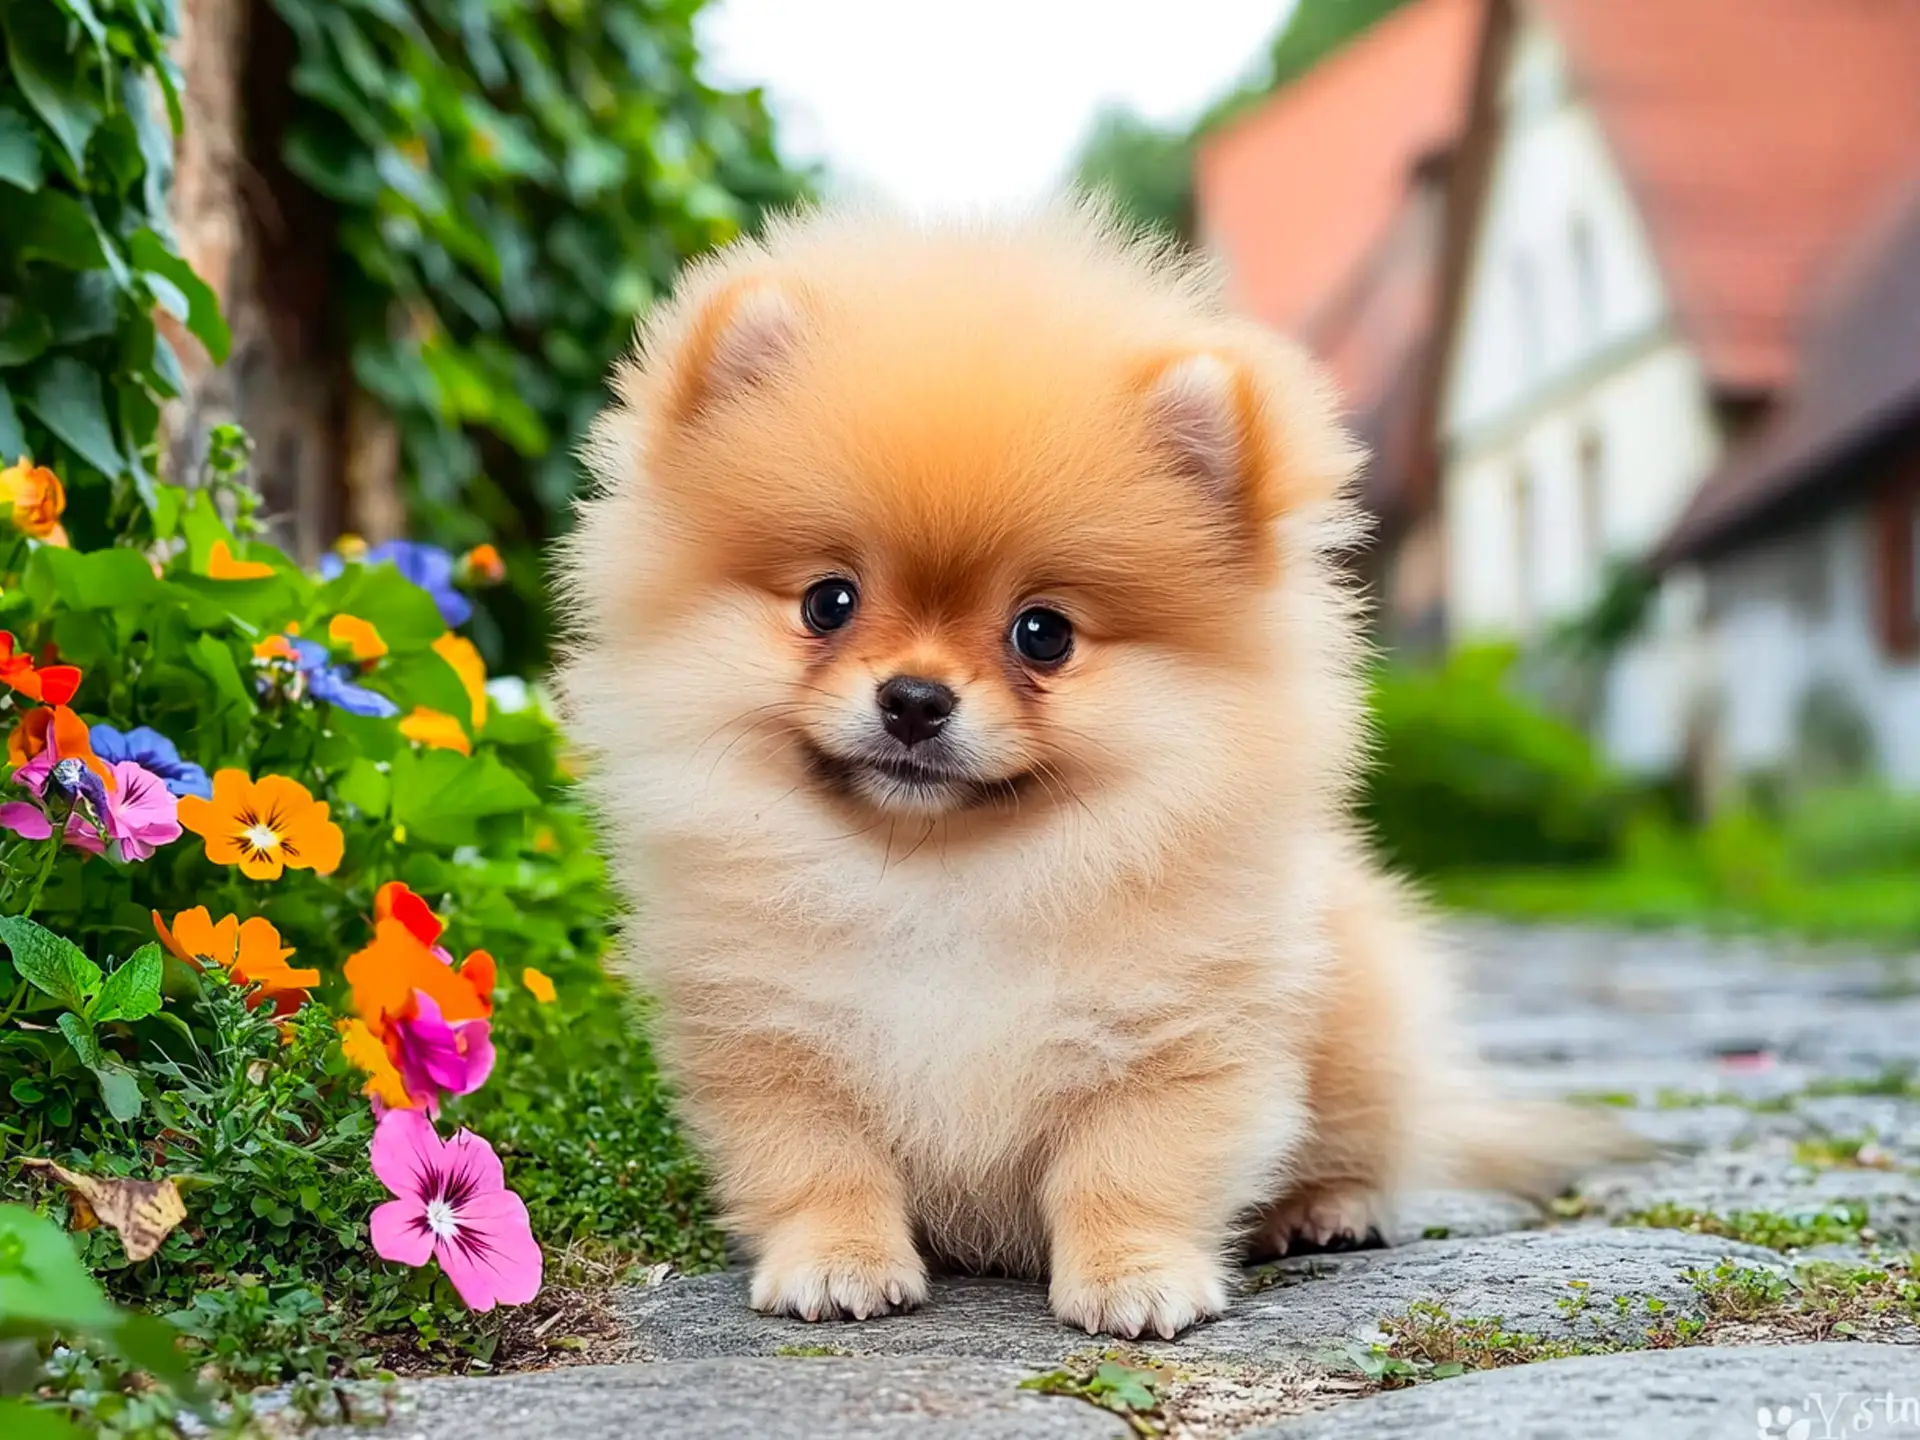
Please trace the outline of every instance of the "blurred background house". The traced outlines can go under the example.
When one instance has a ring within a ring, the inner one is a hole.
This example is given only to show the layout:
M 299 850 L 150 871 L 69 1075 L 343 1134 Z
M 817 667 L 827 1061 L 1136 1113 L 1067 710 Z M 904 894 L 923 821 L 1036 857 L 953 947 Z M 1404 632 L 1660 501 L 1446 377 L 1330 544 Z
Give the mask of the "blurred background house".
M 1754 771 L 1871 769 L 1920 785 L 1920 674 L 1910 636 L 1914 528 L 1896 496 L 1911 460 L 1894 435 L 1911 397 L 1920 327 L 1897 309 L 1920 268 L 1920 243 L 1895 218 L 1920 174 L 1920 5 L 1897 0 L 1411 0 L 1243 117 L 1198 139 L 1194 234 L 1225 262 L 1242 303 L 1329 360 L 1375 453 L 1362 491 L 1381 528 L 1372 563 L 1386 643 L 1406 649 L 1506 639 L 1537 649 L 1620 601 L 1610 586 L 1658 582 L 1639 622 L 1614 635 L 1585 692 L 1566 702 L 1619 766 L 1650 776 L 1685 770 L 1707 791 Z

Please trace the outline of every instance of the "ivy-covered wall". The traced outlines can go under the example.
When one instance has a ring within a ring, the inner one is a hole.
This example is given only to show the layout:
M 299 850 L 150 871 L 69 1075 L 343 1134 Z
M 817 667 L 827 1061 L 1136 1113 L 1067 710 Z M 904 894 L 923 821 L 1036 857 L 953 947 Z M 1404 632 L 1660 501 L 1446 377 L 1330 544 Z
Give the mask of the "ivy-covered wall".
M 174 137 L 181 120 L 178 78 L 165 49 L 177 19 L 172 0 L 0 0 L 0 466 L 28 455 L 65 476 L 69 495 L 66 525 L 80 543 L 99 543 L 134 506 L 153 497 L 159 404 L 179 391 L 184 381 L 176 351 L 156 326 L 155 313 L 172 313 L 215 357 L 224 356 L 228 338 L 213 294 L 181 259 L 164 210 Z
M 398 529 L 457 548 L 490 538 L 506 554 L 512 584 L 492 593 L 475 635 L 498 659 L 535 659 L 544 645 L 539 548 L 566 525 L 579 474 L 573 446 L 604 395 L 604 376 L 647 306 L 668 290 L 682 262 L 756 224 L 767 207 L 800 199 L 807 183 L 778 160 L 770 119 L 757 93 L 717 90 L 700 79 L 695 21 L 704 0 L 193 0 L 208 13 L 240 9 L 229 36 L 244 149 L 232 195 L 256 255 L 232 278 L 235 325 L 248 365 L 227 384 L 231 417 L 259 433 L 261 480 L 282 513 L 301 512 L 303 550 L 345 528 L 380 540 Z M 296 409 L 290 425 L 253 411 Z

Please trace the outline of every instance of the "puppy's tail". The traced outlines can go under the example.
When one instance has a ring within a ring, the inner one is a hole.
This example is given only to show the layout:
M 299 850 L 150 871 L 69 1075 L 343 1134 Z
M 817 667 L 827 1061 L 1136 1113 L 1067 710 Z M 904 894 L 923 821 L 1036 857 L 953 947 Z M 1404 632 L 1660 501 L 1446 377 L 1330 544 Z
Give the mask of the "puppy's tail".
M 1583 1174 L 1605 1164 L 1642 1160 L 1650 1157 L 1655 1149 L 1612 1116 L 1583 1107 L 1554 1102 L 1493 1099 L 1483 1095 L 1446 1108 L 1435 1125 L 1430 1156 L 1439 1183 L 1457 1187 L 1508 1192 L 1544 1204 L 1564 1191 Z

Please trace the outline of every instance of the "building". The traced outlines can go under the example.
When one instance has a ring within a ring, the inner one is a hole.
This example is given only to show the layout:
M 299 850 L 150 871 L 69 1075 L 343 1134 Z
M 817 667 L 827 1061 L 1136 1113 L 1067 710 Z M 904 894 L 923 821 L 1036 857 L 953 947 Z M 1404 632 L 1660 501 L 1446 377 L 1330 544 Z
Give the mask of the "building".
M 1379 594 L 1387 638 L 1404 645 L 1438 644 L 1443 596 L 1440 536 L 1434 513 L 1430 372 L 1450 166 L 1464 127 L 1485 0 L 1415 0 L 1238 120 L 1205 138 L 1198 152 L 1195 177 L 1196 228 L 1201 245 L 1223 261 L 1236 303 L 1272 326 L 1303 341 L 1327 362 L 1347 401 L 1353 426 L 1371 450 L 1361 496 L 1376 520 L 1376 540 L 1363 562 Z
M 1920 788 L 1920 181 L 1849 254 L 1804 336 L 1796 376 L 1778 412 L 1702 485 L 1658 555 L 1662 567 L 1698 596 L 1688 697 L 1702 764 L 1722 785 L 1758 773 L 1826 779 L 1872 768 L 1903 787 Z
M 1659 547 L 1723 457 L 1764 421 L 1792 380 L 1797 336 L 1825 276 L 1920 159 L 1920 0 L 1490 0 L 1470 113 L 1450 191 L 1434 413 L 1450 639 L 1532 638 L 1593 604 L 1611 558 L 1644 558 Z M 1698 657 L 1687 570 L 1674 571 L 1649 632 L 1619 655 L 1602 681 L 1594 722 L 1608 754 L 1628 768 L 1656 773 L 1681 767 L 1701 723 L 1692 678 Z

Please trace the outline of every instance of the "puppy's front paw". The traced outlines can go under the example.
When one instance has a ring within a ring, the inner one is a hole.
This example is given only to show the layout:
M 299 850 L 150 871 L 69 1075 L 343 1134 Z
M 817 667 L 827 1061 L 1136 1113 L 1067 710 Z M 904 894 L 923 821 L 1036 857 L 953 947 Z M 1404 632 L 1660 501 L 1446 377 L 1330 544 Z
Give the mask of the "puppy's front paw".
M 1215 1258 L 1197 1250 L 1177 1258 L 1136 1263 L 1103 1261 L 1097 1268 L 1057 1270 L 1050 1289 L 1051 1308 L 1061 1320 L 1095 1334 L 1106 1333 L 1126 1340 L 1155 1335 L 1170 1340 L 1197 1322 L 1223 1312 L 1228 1297 L 1221 1267 Z
M 925 1267 L 910 1245 L 903 1252 L 861 1243 L 809 1246 L 791 1242 L 770 1247 L 754 1269 L 749 1298 L 754 1310 L 812 1321 L 835 1319 L 861 1320 L 895 1311 L 915 1308 L 926 1299 L 928 1288 Z

